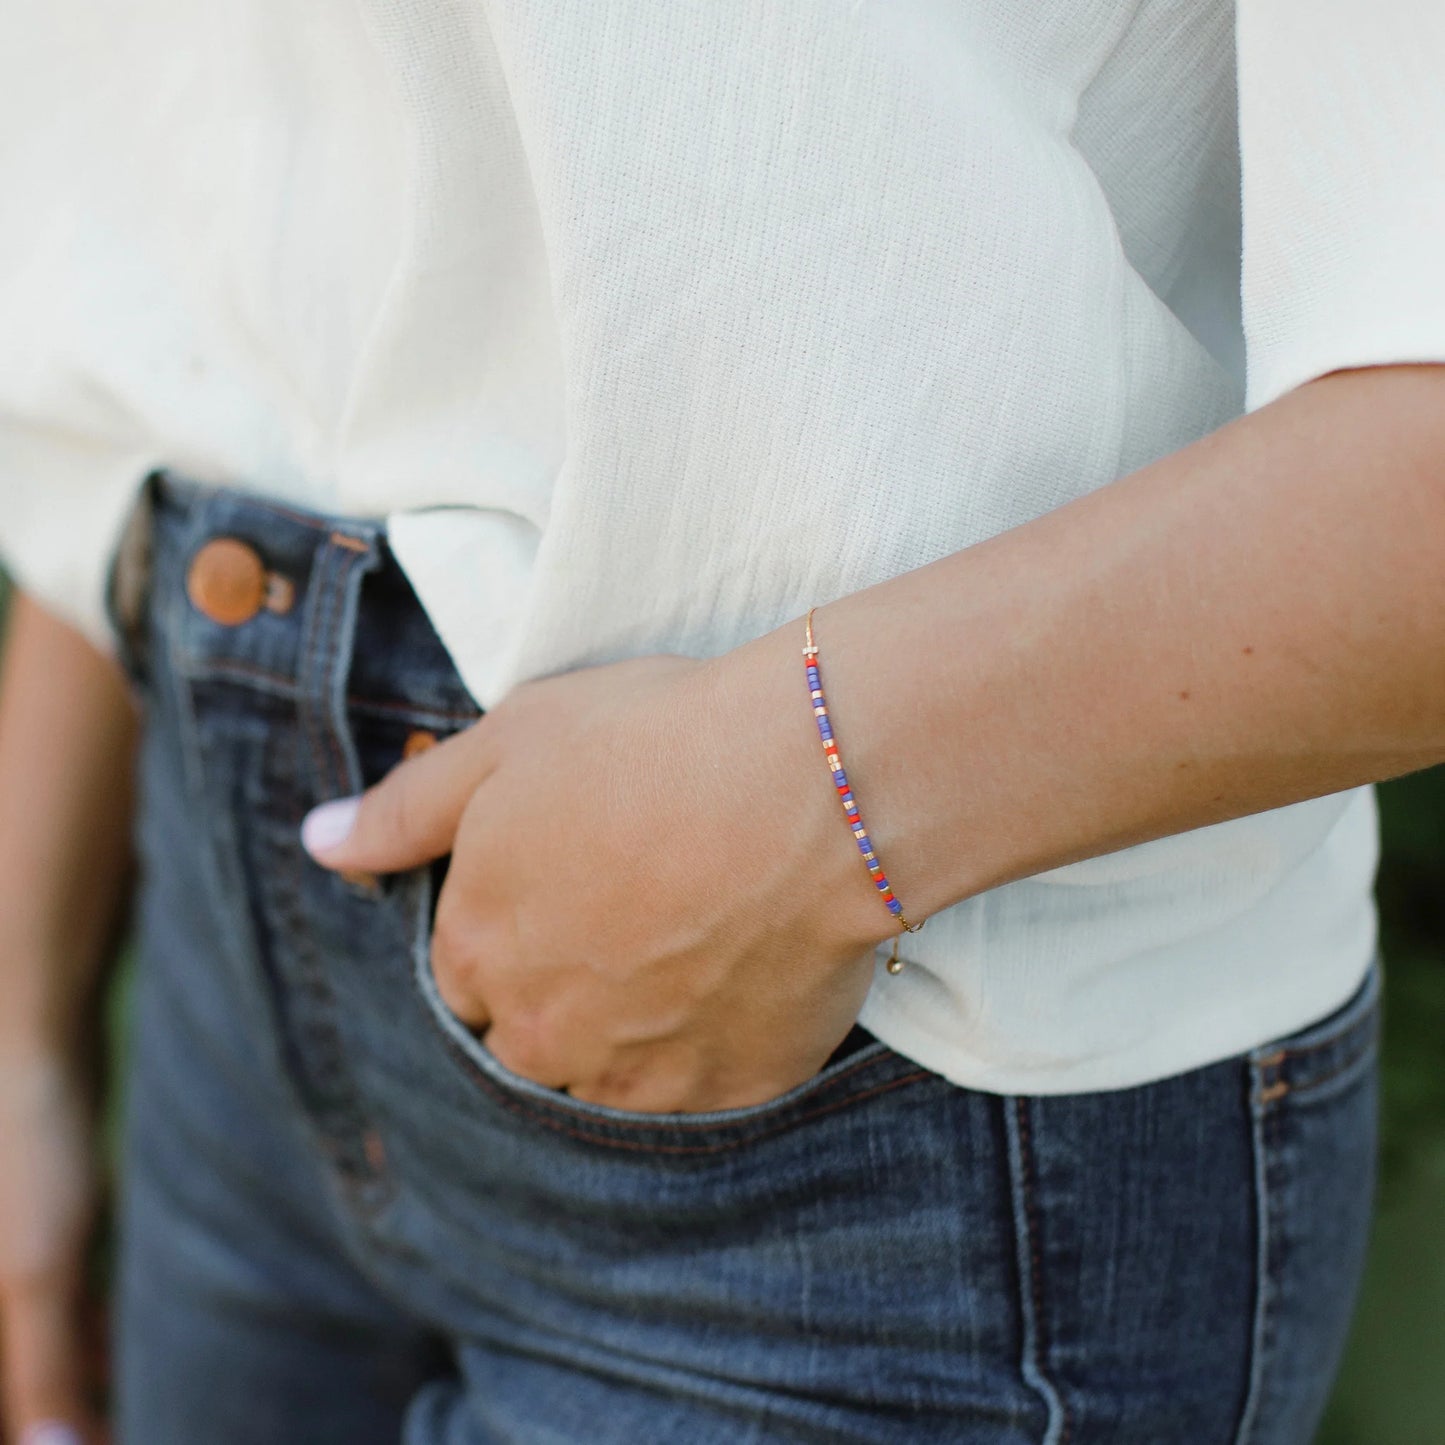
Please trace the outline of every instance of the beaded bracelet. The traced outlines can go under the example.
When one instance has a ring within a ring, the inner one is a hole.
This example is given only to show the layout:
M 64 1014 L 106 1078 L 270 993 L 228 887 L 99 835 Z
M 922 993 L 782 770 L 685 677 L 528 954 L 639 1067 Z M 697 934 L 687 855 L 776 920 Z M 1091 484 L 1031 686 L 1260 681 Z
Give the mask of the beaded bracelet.
M 817 660 L 818 648 L 814 640 L 812 617 L 816 608 L 810 608 L 806 620 L 806 644 L 803 649 L 808 685 L 825 757 L 832 772 L 836 789 L 842 801 L 846 817 L 873 881 L 889 910 L 899 922 L 903 932 L 914 932 L 921 928 L 926 920 L 917 924 L 908 923 L 881 867 L 860 818 L 858 809 L 840 759 L 821 683 Z M 899 935 L 895 935 L 886 968 L 890 974 L 896 975 L 902 971 L 905 962 L 897 956 Z

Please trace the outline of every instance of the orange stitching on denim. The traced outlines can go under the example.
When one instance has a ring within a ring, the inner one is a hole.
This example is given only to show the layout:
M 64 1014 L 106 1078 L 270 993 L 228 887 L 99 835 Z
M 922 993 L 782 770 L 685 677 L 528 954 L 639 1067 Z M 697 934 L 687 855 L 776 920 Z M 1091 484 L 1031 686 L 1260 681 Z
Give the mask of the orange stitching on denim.
M 1368 1013 L 1335 1032 L 1329 1039 L 1297 1050 L 1282 1049 L 1255 1062 L 1261 1073 L 1257 1103 L 1263 1107 L 1291 1094 L 1306 1098 L 1320 1088 L 1352 1070 L 1367 1058 L 1378 1042 L 1380 1032 L 1377 1014 Z M 1331 1045 L 1340 1045 L 1362 1029 L 1366 1032 L 1364 1042 L 1358 1047 L 1350 1049 L 1346 1058 L 1320 1076 L 1295 1079 L 1278 1078 L 1266 1083 L 1264 1076 L 1273 1070 L 1281 1069 L 1287 1060 L 1303 1058 Z
M 1379 1038 L 1379 1030 L 1376 1028 L 1371 1030 L 1365 1044 L 1352 1052 L 1346 1060 L 1319 1077 L 1296 1082 L 1290 1087 L 1298 1095 L 1306 1097 L 1317 1089 L 1349 1072 L 1369 1057 Z
M 1280 1050 L 1280 1057 L 1297 1058 L 1312 1054 L 1341 1042 L 1353 1031 L 1368 1025 L 1371 1016 L 1378 1008 L 1378 992 L 1354 1017 L 1341 1022 L 1329 1035 L 1310 1043 L 1296 1048 L 1286 1047 Z
M 276 514 L 298 523 L 314 531 L 326 530 L 330 524 L 319 515 L 310 515 L 278 504 L 273 501 L 261 499 L 251 494 L 231 490 L 231 495 L 242 499 L 249 505 L 260 506 Z
M 353 694 L 347 694 L 347 705 L 363 710 L 398 714 L 408 717 L 426 717 L 466 723 L 475 721 L 485 714 L 479 709 L 468 711 L 432 707 L 422 703 L 364 698 Z
M 339 530 L 332 530 L 329 535 L 329 541 L 336 545 L 362 554 L 368 550 L 368 544 L 364 541 Z
M 927 1069 L 920 1069 L 818 1108 L 785 1118 L 771 1128 L 750 1132 L 746 1123 L 736 1125 L 700 1123 L 691 1127 L 720 1129 L 739 1128 L 743 1131 L 737 1137 L 704 1144 L 674 1144 L 619 1138 L 606 1134 L 574 1129 L 514 1096 L 478 1066 L 451 1036 L 443 1032 L 442 1036 L 456 1059 L 462 1063 L 469 1075 L 507 1111 L 527 1121 L 585 1143 L 637 1153 L 698 1156 L 718 1154 L 745 1144 L 773 1137 L 789 1129 L 913 1082 L 934 1077 Z M 641 1130 L 656 1128 L 664 1130 L 689 1126 L 681 1125 L 653 1126 L 627 1123 L 605 1124 L 601 1127 Z
M 531 1103 L 539 1111 L 549 1110 L 566 1115 L 584 1124 L 592 1123 L 606 1129 L 622 1130 L 631 1129 L 645 1131 L 657 1129 L 659 1125 L 649 1121 L 615 1120 L 599 1120 L 581 1110 L 570 1108 L 560 1100 L 519 1100 L 524 1103 Z M 826 1081 L 827 1088 L 847 1080 L 856 1073 L 887 1056 L 884 1050 L 866 1057 L 860 1058 Z M 727 1126 L 714 1121 L 682 1119 L 660 1126 L 666 1129 L 686 1131 L 704 1130 Z M 468 1059 L 472 1066 L 480 1069 L 475 1060 Z M 494 1080 L 498 1087 L 505 1087 L 500 1080 Z
M 1350 1033 L 1363 1025 L 1365 1020 L 1359 1017 L 1326 1038 L 1302 1047 L 1282 1050 L 1283 1057 L 1290 1059 L 1301 1058 L 1331 1047 L 1343 1041 Z
M 211 658 L 189 654 L 181 659 L 185 675 L 193 679 L 203 679 L 232 672 L 256 679 L 273 683 L 288 693 L 294 693 L 298 685 L 294 677 L 239 660 L 221 657 Z
M 237 659 L 189 654 L 182 658 L 183 670 L 188 677 L 199 680 L 219 679 L 224 680 L 231 674 L 273 684 L 286 696 L 293 696 L 299 688 L 295 677 Z M 461 710 L 430 706 L 424 703 L 371 698 L 348 692 L 346 699 L 347 706 L 361 711 L 379 713 L 385 715 L 396 714 L 406 718 L 438 719 L 465 724 L 478 720 L 486 714 L 481 710 Z

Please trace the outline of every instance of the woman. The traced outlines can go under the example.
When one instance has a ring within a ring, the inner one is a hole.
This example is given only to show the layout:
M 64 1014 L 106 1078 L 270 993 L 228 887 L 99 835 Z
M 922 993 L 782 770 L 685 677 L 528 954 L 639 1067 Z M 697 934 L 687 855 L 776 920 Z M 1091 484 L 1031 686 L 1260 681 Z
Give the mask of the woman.
M 137 977 L 122 1176 L 115 1422 L 125 1442 L 849 1441 L 1302 1443 L 1315 1428 L 1343 1342 L 1369 1221 L 1375 1101 L 1374 781 L 1445 759 L 1444 596 L 1436 544 L 1445 509 L 1445 297 L 1435 260 L 1445 20 L 1423 3 L 1323 23 L 1316 5 L 1213 1 L 549 8 L 518 0 L 91 8 L 34 0 L 0 61 L 12 225 L 0 243 L 5 545 L 21 589 L 5 663 L 0 760 L 7 944 L 4 1328 L 12 1427 L 89 1430 L 72 1325 L 86 1188 L 75 1019 L 126 889 L 131 702 L 139 704 Z

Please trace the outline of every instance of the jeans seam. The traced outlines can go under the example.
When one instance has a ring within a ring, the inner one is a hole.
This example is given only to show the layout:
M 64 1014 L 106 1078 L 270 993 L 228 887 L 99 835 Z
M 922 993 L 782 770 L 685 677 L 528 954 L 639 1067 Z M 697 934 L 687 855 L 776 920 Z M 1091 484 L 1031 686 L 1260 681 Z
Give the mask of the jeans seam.
M 385 1182 L 385 1173 L 375 1170 L 374 1161 L 363 1154 L 365 1165 L 374 1171 L 369 1180 L 364 1171 L 358 1171 L 350 1146 L 353 1137 L 364 1138 L 367 1125 L 345 1057 L 344 1041 L 332 1015 L 335 997 L 302 914 L 307 855 L 295 844 L 288 851 L 293 865 L 290 900 L 293 923 L 289 930 L 296 947 L 297 987 L 303 996 L 304 1020 L 295 1042 L 300 1048 L 315 1043 L 314 1063 L 319 1070 L 323 1090 L 344 1092 L 345 1098 L 339 1110 L 331 1099 L 317 1099 L 304 1112 L 334 1172 L 333 1176 L 348 1194 L 363 1207 L 380 1203 L 374 1188 L 369 1198 L 364 1185 Z M 297 751 L 299 761 L 300 739 L 298 732 Z
M 508 1091 L 505 1082 L 488 1076 L 489 1080 L 515 1100 L 520 1109 L 539 1117 L 545 1115 L 584 1129 L 589 1125 L 600 1131 L 612 1131 L 607 1137 L 631 1133 L 644 1135 L 657 1128 L 656 1124 L 627 1119 L 607 1120 L 570 1109 L 560 1100 L 554 1105 L 549 1101 L 531 1100 Z M 880 1052 L 847 1065 L 825 1083 L 821 1092 L 831 1092 L 835 1087 L 885 1058 L 885 1054 Z M 664 1126 L 671 1131 L 701 1134 L 729 1127 L 726 1122 L 721 1124 L 703 1119 L 697 1121 L 679 1120 Z M 468 1055 L 468 1065 L 479 1074 L 487 1072 Z M 757 1117 L 757 1122 L 767 1122 L 761 1112 Z M 748 1121 L 738 1121 L 746 1129 Z M 765 1111 L 769 1106 L 765 1104 L 759 1108 Z
M 1248 1445 L 1254 1434 L 1264 1388 L 1264 1371 L 1268 1355 L 1271 1320 L 1270 1260 L 1272 1241 L 1270 1214 L 1271 1204 L 1267 1132 L 1275 1112 L 1269 1106 L 1279 1096 L 1271 1091 L 1280 1086 L 1265 1084 L 1265 1072 L 1279 1066 L 1283 1059 L 1273 1054 L 1268 1059 L 1250 1063 L 1246 1074 L 1247 1100 L 1251 1116 L 1251 1145 L 1254 1179 L 1256 1240 L 1254 1305 L 1247 1386 L 1234 1445 Z
M 300 781 L 303 749 L 314 792 L 323 799 L 333 793 L 328 757 L 335 757 L 341 787 L 347 784 L 344 755 L 334 734 L 327 692 L 318 684 L 344 603 L 345 570 L 330 565 L 333 555 L 327 542 L 322 541 L 313 560 L 298 660 L 293 776 L 298 790 L 292 799 L 294 833 L 290 848 L 292 927 L 288 930 L 295 950 L 295 983 L 303 1019 L 295 1028 L 294 1045 L 306 1050 L 321 1094 L 304 1110 L 338 1186 L 361 1213 L 372 1217 L 388 1202 L 393 1186 L 384 1156 L 369 1141 L 377 1136 L 359 1091 L 336 1014 L 337 1000 L 328 970 L 302 914 L 308 858 L 297 840 L 306 798 Z
M 330 566 L 332 554 L 329 544 L 323 543 L 313 569 L 313 577 L 319 576 L 321 595 L 314 597 L 313 606 L 326 609 L 312 618 L 313 635 L 310 639 L 301 674 L 303 719 L 307 733 L 318 796 L 323 800 L 334 795 L 337 787 L 346 788 L 345 767 L 339 743 L 334 734 L 327 697 L 317 679 L 334 636 L 336 622 L 341 612 L 341 597 L 345 583 L 345 568 Z M 332 762 L 335 766 L 335 776 L 329 771 Z
M 531 1108 L 483 1071 L 448 1034 L 442 1033 L 444 1044 L 470 1077 L 504 1109 L 528 1122 L 589 1145 L 647 1155 L 701 1157 L 717 1155 L 766 1140 L 808 1122 L 932 1076 L 924 1068 L 844 1095 L 816 1108 L 786 1115 L 768 1127 L 742 1130 L 737 1137 L 690 1144 L 670 1144 L 645 1138 L 627 1138 L 576 1128 L 537 1109 Z M 646 1126 L 636 1126 L 639 1132 Z
M 1325 1041 L 1301 1050 L 1278 1048 L 1249 1060 L 1256 1077 L 1252 1097 L 1259 1106 L 1272 1105 L 1287 1097 L 1306 1101 L 1351 1074 L 1368 1061 L 1378 1047 L 1380 1027 L 1377 1010 L 1352 1021 Z M 1343 1051 L 1344 1057 L 1333 1061 L 1325 1071 L 1298 1079 L 1286 1077 L 1286 1067 L 1290 1062 L 1330 1047 Z
M 1363 1065 L 1368 1063 L 1378 1044 L 1378 1032 L 1372 1029 L 1360 1046 L 1352 1051 L 1345 1060 L 1322 1074 L 1298 1083 L 1288 1083 L 1277 1097 L 1283 1097 L 1285 1092 L 1297 1099 L 1306 1100 L 1313 1098 L 1318 1091 L 1355 1072 Z
M 427 920 L 431 894 L 431 884 L 423 870 L 412 947 L 413 990 L 427 1023 L 467 1082 L 513 1117 L 587 1144 L 637 1154 L 696 1157 L 723 1153 L 784 1133 L 801 1124 L 906 1085 L 938 1077 L 879 1042 L 829 1068 L 800 1086 L 791 1102 L 783 1103 L 785 1096 L 726 1117 L 600 1117 L 569 1106 L 565 1097 L 538 1099 L 517 1090 L 471 1050 L 486 1053 L 440 998 L 430 960 Z M 881 1065 L 905 1071 L 870 1083 L 871 1073 Z
M 350 667 L 355 649 L 357 618 L 361 589 L 366 577 L 377 564 L 377 553 L 370 543 L 337 530 L 330 535 L 333 545 L 349 554 L 341 558 L 335 587 L 336 607 L 330 643 L 331 650 L 346 662 L 332 673 L 327 690 L 328 733 L 336 758 L 340 786 L 349 794 L 362 790 L 361 762 L 351 733 L 348 700 Z
M 1040 1398 L 1046 1409 L 1046 1423 L 1041 1445 L 1068 1445 L 1072 1424 L 1060 1390 L 1046 1366 L 1049 1344 L 1045 1320 L 1042 1257 L 1029 1101 L 1021 1096 L 1003 1102 L 1019 1287 L 1019 1306 L 1023 1329 L 1020 1369 L 1025 1382 Z
M 176 655 L 175 666 L 186 678 L 194 682 L 232 683 L 238 686 L 252 685 L 257 691 L 286 702 L 295 702 L 300 690 L 294 675 L 269 669 L 238 659 L 222 657 L 202 657 L 192 653 Z M 478 720 L 483 714 L 479 708 L 463 710 L 365 696 L 348 692 L 345 699 L 349 709 L 359 713 L 395 717 L 408 722 L 466 726 Z

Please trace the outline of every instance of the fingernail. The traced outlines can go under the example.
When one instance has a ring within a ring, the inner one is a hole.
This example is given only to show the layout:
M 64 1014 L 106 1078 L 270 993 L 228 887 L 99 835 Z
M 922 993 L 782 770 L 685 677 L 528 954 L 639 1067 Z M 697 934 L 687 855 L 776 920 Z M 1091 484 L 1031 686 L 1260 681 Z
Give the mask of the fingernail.
M 360 797 L 349 797 L 323 803 L 310 811 L 302 821 L 301 834 L 303 845 L 313 856 L 331 851 L 345 841 L 352 832 L 360 805 Z
M 32 1424 L 20 1436 L 18 1445 L 84 1445 L 83 1436 L 71 1425 L 55 1421 Z

